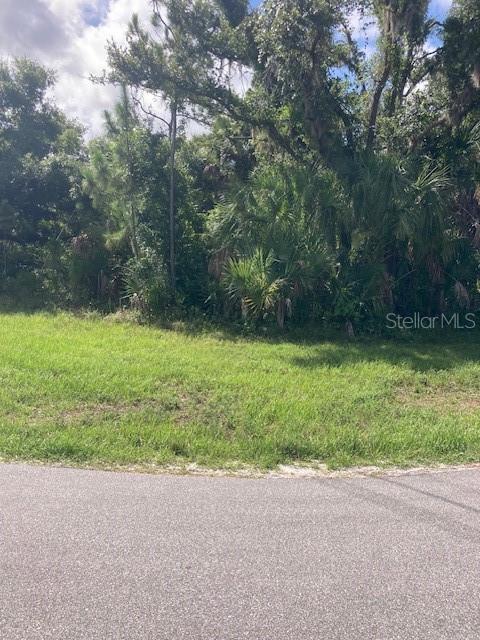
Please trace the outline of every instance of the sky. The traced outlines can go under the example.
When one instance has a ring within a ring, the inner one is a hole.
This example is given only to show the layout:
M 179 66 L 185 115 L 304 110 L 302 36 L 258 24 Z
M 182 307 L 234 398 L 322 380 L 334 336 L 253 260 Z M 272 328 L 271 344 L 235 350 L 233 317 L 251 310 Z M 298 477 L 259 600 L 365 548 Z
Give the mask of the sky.
M 104 110 L 113 107 L 118 95 L 116 88 L 94 85 L 89 79 L 90 75 L 99 75 L 106 67 L 105 46 L 108 40 L 123 41 L 130 16 L 136 12 L 142 21 L 148 22 L 151 12 L 149 0 L 0 0 L 0 56 L 28 56 L 57 71 L 57 83 L 54 93 L 55 101 L 69 116 L 78 119 L 86 128 L 88 138 L 98 134 L 102 131 Z M 430 14 L 442 20 L 453 0 L 431 0 Z M 375 28 L 371 27 L 364 45 L 367 51 L 375 37 Z M 352 26 L 357 26 L 358 17 L 352 14 Z M 252 0 L 252 6 L 258 5 L 260 0 Z

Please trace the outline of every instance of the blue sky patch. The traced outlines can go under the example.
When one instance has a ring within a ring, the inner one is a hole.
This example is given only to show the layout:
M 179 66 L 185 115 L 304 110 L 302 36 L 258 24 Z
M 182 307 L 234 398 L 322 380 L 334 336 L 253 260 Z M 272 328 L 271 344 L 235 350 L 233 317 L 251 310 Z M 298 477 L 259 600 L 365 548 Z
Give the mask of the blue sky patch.
M 451 0 L 431 0 L 429 8 L 429 14 L 433 17 L 440 20 L 444 19 L 448 10 L 451 5 Z M 261 4 L 261 0 L 250 0 L 250 5 L 253 9 Z
M 86 24 L 96 27 L 102 23 L 108 12 L 109 4 L 110 0 L 91 0 L 86 2 L 82 7 L 82 17 Z

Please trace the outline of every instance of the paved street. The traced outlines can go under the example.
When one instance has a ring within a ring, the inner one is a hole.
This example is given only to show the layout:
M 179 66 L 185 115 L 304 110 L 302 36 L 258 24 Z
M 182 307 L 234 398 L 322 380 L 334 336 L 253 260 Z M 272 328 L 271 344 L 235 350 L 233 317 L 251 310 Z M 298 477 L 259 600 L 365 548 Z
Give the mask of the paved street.
M 439 473 L 345 479 L 258 479 L 156 476 L 0 464 L 0 640 L 142 639 L 251 640 L 390 639 L 479 639 L 480 630 L 480 470 L 458 470 Z

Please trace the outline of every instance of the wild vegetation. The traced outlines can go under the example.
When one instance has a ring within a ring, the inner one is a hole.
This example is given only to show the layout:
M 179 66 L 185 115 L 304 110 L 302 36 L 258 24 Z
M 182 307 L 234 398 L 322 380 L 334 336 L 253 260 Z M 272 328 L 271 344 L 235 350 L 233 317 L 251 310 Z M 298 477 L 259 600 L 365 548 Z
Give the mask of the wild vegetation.
M 80 126 L 68 120 L 48 98 L 55 75 L 29 60 L 4 61 L 0 67 L 0 290 L 3 307 L 88 307 L 110 312 L 126 305 L 148 317 L 196 312 L 231 323 L 274 324 L 289 328 L 306 322 L 336 324 L 352 332 L 381 329 L 388 311 L 404 315 L 477 310 L 480 237 L 479 157 L 480 151 L 480 9 L 477 0 L 457 0 L 443 24 L 428 17 L 428 0 L 266 0 L 254 10 L 246 0 L 165 0 L 152 2 L 152 25 L 143 25 L 133 17 L 126 44 L 109 43 L 109 67 L 98 81 L 122 86 L 122 98 L 114 112 L 106 115 L 105 135 L 85 143 Z M 162 96 L 169 114 L 150 113 L 145 96 Z M 378 30 L 365 53 L 364 41 L 372 23 Z M 203 133 L 187 134 L 193 120 L 202 123 Z

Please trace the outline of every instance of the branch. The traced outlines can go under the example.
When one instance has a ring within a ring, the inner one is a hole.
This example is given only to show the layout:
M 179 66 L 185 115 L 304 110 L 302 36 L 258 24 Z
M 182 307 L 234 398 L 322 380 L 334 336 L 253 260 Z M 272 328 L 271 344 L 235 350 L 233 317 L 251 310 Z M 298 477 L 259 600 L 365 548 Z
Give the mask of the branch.
M 429 52 L 426 52 L 421 56 L 416 59 L 415 62 L 420 62 L 429 57 L 430 56 L 436 55 L 438 53 L 443 50 L 444 47 L 439 47 L 434 50 Z
M 391 66 L 387 59 L 387 54 L 385 54 L 384 68 L 383 69 L 382 75 L 377 84 L 373 97 L 369 120 L 368 131 L 366 145 L 367 150 L 371 150 L 376 134 L 376 126 L 380 104 L 381 98 L 390 74 Z
M 165 20 L 162 16 L 159 6 L 160 3 L 159 0 L 152 0 L 152 4 L 154 16 L 158 19 L 165 29 L 166 33 L 169 34 L 174 42 L 177 43 L 177 40 L 174 32 L 170 26 Z
M 359 52 L 358 47 L 353 38 L 350 28 L 346 22 L 342 21 L 341 24 L 352 56 L 351 63 L 353 69 L 357 75 L 359 80 L 363 80 L 363 75 L 361 69 L 361 58 Z
M 136 106 L 140 108 L 140 109 L 144 114 L 149 116 L 155 119 L 160 121 L 170 129 L 170 123 L 162 117 L 152 112 L 144 107 L 140 99 L 134 94 L 133 90 L 130 91 L 132 100 Z

